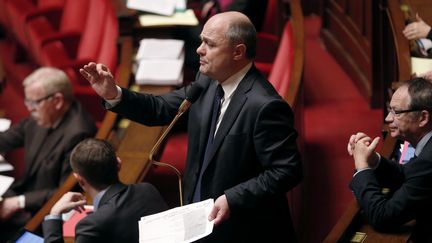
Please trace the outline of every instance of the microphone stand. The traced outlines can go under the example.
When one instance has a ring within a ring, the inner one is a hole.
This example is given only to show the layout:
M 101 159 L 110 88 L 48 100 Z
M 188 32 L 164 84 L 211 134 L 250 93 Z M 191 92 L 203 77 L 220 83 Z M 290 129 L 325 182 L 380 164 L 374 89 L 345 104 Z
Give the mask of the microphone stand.
M 170 164 L 154 160 L 153 155 L 158 151 L 160 146 L 169 132 L 177 121 L 185 111 L 189 108 L 191 104 L 188 100 L 184 100 L 180 106 L 180 107 L 176 115 L 169 125 L 164 131 L 155 144 L 150 152 L 149 157 L 149 161 L 153 164 L 157 166 L 161 166 L 170 168 L 174 171 L 178 178 L 179 195 L 180 199 L 180 206 L 183 206 L 182 182 L 181 174 L 179 170 L 177 168 Z

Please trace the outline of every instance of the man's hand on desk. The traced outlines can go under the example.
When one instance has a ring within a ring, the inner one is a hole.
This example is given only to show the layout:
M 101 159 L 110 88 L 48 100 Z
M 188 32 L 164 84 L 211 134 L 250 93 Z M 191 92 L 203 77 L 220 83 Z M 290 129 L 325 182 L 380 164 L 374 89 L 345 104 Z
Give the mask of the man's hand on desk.
M 3 200 L 0 204 L 0 220 L 2 221 L 7 220 L 13 216 L 16 212 L 20 210 L 18 196 L 14 196 L 16 197 L 12 197 L 4 198 Z
M 50 215 L 61 215 L 62 213 L 66 213 L 73 209 L 74 209 L 80 212 L 84 211 L 84 205 L 86 204 L 86 200 L 85 196 L 80 193 L 74 192 L 68 192 L 62 196 L 57 203 L 53 206 L 51 210 Z
M 217 198 L 215 202 L 212 210 L 209 216 L 209 221 L 212 221 L 214 218 L 214 225 L 216 226 L 220 224 L 222 222 L 230 218 L 230 211 L 228 203 L 225 195 L 223 195 L 218 198 Z
M 99 96 L 106 100 L 111 100 L 117 97 L 118 93 L 117 87 L 114 79 L 112 74 L 108 68 L 104 65 L 99 63 L 99 64 L 93 63 L 95 62 L 91 62 L 82 68 L 81 67 L 80 72 L 83 77 L 88 80 L 92 87 Z

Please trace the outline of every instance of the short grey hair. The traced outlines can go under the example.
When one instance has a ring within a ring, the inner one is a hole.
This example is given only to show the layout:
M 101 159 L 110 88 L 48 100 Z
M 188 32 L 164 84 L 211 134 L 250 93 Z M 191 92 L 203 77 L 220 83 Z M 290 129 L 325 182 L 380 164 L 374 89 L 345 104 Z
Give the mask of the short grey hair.
M 251 21 L 243 20 L 238 20 L 240 21 L 235 21 L 231 23 L 227 30 L 225 34 L 226 38 L 229 40 L 231 45 L 245 44 L 246 48 L 246 57 L 249 59 L 253 59 L 256 55 L 256 51 L 257 33 L 255 28 Z
M 63 94 L 65 100 L 71 101 L 73 98 L 73 92 L 71 83 L 68 77 L 65 72 L 57 68 L 51 67 L 41 67 L 34 71 L 28 76 L 23 80 L 23 86 L 26 87 L 31 84 L 35 82 L 40 82 L 44 90 L 47 95 L 52 94 L 59 92 Z

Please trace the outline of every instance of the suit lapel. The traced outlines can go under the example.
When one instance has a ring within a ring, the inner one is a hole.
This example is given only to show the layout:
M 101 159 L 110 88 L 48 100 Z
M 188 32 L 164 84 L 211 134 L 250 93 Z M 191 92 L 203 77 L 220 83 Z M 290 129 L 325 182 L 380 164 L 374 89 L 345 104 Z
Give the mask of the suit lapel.
M 99 203 L 98 208 L 100 208 L 107 203 L 114 197 L 120 193 L 121 192 L 127 189 L 127 186 L 123 184 L 119 183 L 117 184 L 111 185 L 110 187 L 102 197 Z
M 202 116 L 201 125 L 201 129 L 199 143 L 199 150 L 200 160 L 204 160 L 203 159 L 204 155 L 208 138 L 211 122 L 211 115 L 204 115 Z M 206 112 L 207 113 L 212 111 L 213 107 L 213 103 L 217 85 L 217 82 L 213 80 L 209 81 L 211 82 L 208 89 L 208 95 L 204 96 L 203 106 L 202 113 Z
M 247 100 L 247 96 L 246 93 L 252 88 L 254 79 L 254 75 L 253 74 L 255 69 L 251 67 L 251 69 L 239 84 L 233 95 L 233 96 L 228 106 L 224 116 L 216 133 L 216 134 L 209 157 L 209 161 L 208 165 L 213 162 L 212 160 L 214 156 L 220 145 L 221 145 L 230 129 L 238 117 L 238 115 Z M 214 84 L 212 88 L 213 89 L 212 93 L 214 94 L 216 89 Z M 207 132 L 209 125 L 207 121 Z M 204 142 L 205 147 L 206 142 Z M 204 170 L 207 168 L 203 168 Z

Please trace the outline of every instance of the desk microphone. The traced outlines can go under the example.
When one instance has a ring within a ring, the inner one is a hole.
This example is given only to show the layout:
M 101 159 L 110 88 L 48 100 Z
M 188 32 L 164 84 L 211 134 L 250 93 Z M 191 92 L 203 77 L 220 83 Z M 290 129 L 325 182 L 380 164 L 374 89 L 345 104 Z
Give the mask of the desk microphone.
M 192 103 L 193 103 L 198 99 L 202 92 L 203 88 L 202 86 L 194 82 L 190 87 L 186 94 L 185 98 L 179 107 L 178 111 L 176 115 L 169 125 L 164 131 L 155 144 L 152 149 L 149 155 L 149 161 L 153 164 L 159 166 L 163 166 L 171 168 L 176 174 L 178 178 L 179 189 L 180 205 L 183 206 L 182 191 L 182 185 L 181 174 L 179 170 L 170 164 L 157 161 L 153 159 L 154 154 L 158 151 L 161 144 L 173 126 L 184 112 L 188 110 Z

